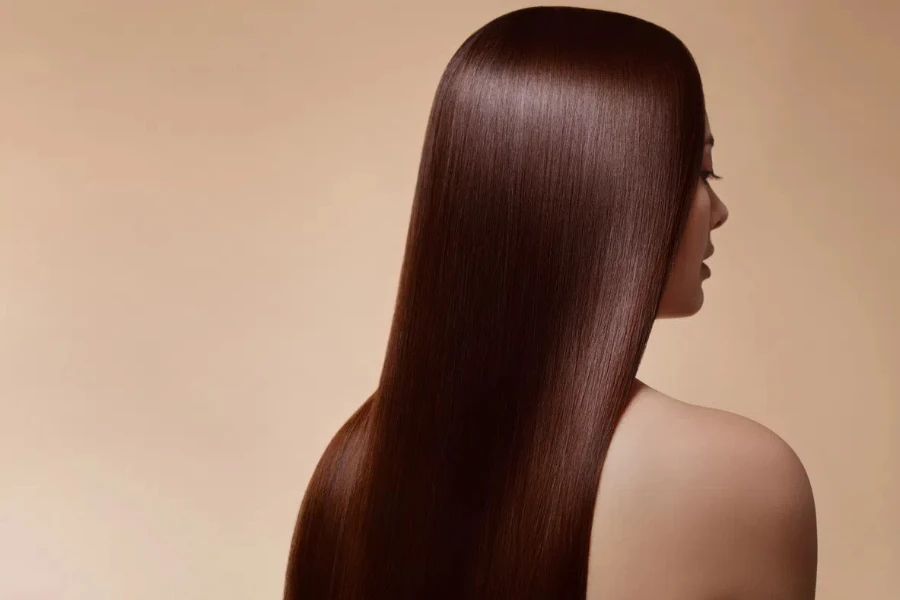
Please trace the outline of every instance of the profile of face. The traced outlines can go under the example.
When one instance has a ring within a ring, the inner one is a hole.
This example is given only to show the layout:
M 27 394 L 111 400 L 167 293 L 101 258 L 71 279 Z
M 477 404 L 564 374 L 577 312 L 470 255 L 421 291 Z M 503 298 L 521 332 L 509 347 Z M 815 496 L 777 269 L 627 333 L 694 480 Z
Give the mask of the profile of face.
M 682 238 L 666 283 L 657 316 L 661 318 L 669 318 L 690 316 L 697 313 L 702 306 L 704 299 L 702 283 L 711 276 L 711 270 L 705 262 L 715 251 L 710 237 L 712 231 L 722 226 L 728 217 L 728 211 L 726 207 L 711 187 L 710 180 L 718 177 L 713 172 L 712 151 L 714 143 L 707 116 L 705 127 L 705 140 L 700 179 L 693 198 L 691 208 Z

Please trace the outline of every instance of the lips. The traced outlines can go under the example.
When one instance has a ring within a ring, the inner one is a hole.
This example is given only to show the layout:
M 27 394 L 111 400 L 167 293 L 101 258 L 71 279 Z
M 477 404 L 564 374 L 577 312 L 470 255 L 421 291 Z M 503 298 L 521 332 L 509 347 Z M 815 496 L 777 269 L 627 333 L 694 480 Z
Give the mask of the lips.
M 703 260 L 707 260 L 708 259 L 713 255 L 715 250 L 713 246 L 710 244 L 709 249 L 707 253 L 704 257 Z

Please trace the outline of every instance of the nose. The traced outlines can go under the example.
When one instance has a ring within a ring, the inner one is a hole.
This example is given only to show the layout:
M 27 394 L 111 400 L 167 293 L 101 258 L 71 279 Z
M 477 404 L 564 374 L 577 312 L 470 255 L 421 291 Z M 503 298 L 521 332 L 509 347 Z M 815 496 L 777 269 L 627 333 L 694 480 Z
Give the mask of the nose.
M 713 230 L 719 228 L 727 221 L 729 214 L 727 207 L 715 193 L 711 193 L 712 204 L 711 217 L 711 229 Z

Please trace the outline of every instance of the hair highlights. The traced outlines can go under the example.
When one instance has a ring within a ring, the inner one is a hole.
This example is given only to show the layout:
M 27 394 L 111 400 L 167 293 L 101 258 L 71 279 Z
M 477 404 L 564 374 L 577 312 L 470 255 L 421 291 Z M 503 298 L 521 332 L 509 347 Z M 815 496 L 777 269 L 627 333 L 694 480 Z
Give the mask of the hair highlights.
M 378 389 L 335 436 L 318 466 L 304 498 L 294 536 L 285 590 L 286 600 L 413 599 L 584 599 L 592 516 L 604 458 L 636 374 L 699 177 L 704 131 L 704 101 L 699 73 L 687 48 L 668 31 L 642 20 L 617 13 L 564 7 L 540 7 L 515 11 L 493 20 L 470 36 L 451 59 L 438 86 L 425 137 L 393 324 Z

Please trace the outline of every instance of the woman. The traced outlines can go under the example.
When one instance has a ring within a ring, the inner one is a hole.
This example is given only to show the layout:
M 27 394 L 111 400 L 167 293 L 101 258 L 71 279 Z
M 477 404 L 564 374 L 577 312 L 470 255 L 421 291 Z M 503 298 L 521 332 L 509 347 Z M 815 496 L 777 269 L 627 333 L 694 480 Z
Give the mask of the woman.
M 439 84 L 426 133 L 394 320 L 379 387 L 334 438 L 318 465 L 300 511 L 286 579 L 287 599 L 513 599 L 810 598 L 814 595 L 816 556 L 814 508 L 806 474 L 790 447 L 762 427 L 732 415 L 681 404 L 634 380 L 654 318 L 694 315 L 703 304 L 702 280 L 709 276 L 710 231 L 724 224 L 728 212 L 712 190 L 712 145 L 700 77 L 688 49 L 668 31 L 630 16 L 594 10 L 542 7 L 516 11 L 492 21 L 469 37 L 452 58 Z

